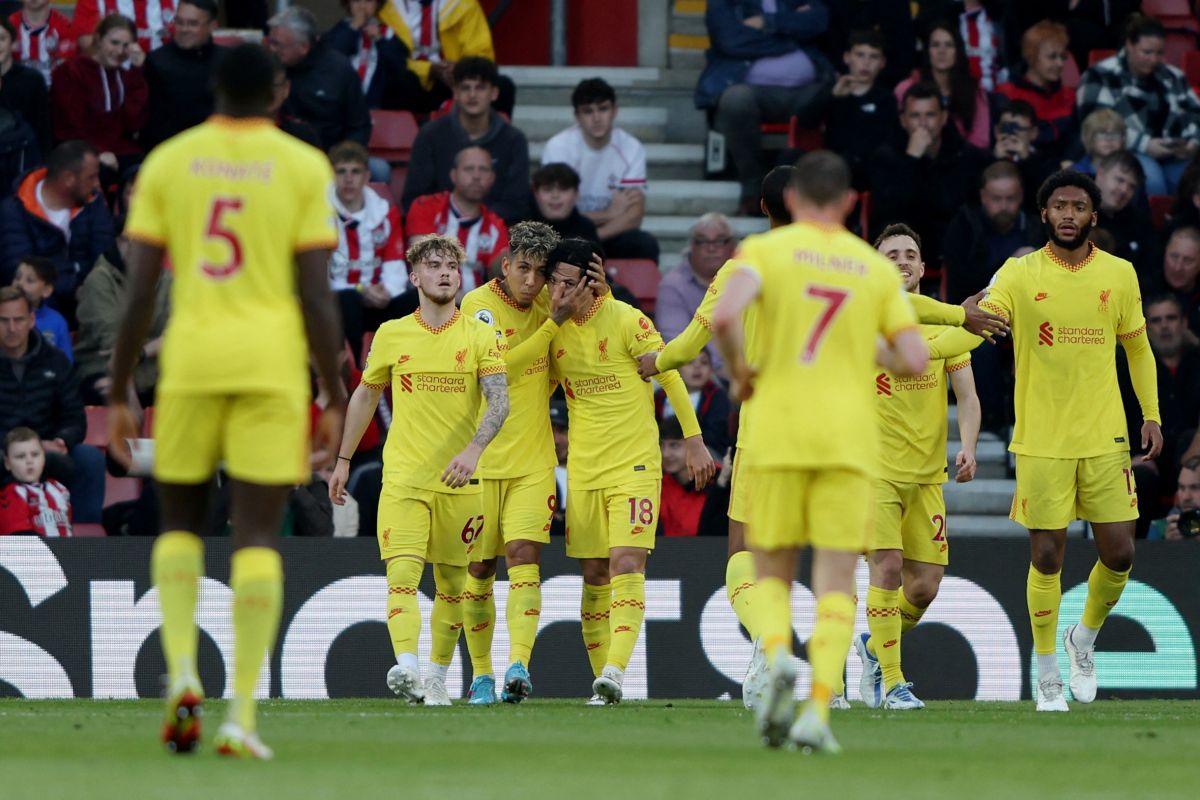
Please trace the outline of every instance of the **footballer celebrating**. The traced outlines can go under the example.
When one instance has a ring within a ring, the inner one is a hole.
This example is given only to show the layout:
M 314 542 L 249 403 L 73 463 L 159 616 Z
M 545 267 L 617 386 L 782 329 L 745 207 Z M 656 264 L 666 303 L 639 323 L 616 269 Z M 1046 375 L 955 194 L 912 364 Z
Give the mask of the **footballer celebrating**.
M 1140 446 L 1147 451 L 1142 460 L 1154 459 L 1162 448 L 1155 358 L 1148 342 L 1137 276 L 1131 264 L 1101 250 L 1087 238 L 1096 222 L 1102 195 L 1092 178 L 1066 169 L 1050 176 L 1039 189 L 1037 201 L 1049 241 L 1040 251 L 1007 261 L 993 277 L 983 306 L 1009 320 L 1013 331 L 1016 377 L 1015 399 L 1016 427 L 1009 449 L 1016 454 L 1016 488 L 1010 517 L 1030 531 L 1031 562 L 1027 577 L 1027 597 L 1038 670 L 1036 701 L 1038 711 L 1068 711 L 1056 655 L 1062 567 L 1068 523 L 1077 518 L 1090 522 L 1099 557 L 1089 576 L 1085 606 L 1079 623 L 1067 628 L 1062 637 L 1070 661 L 1070 689 L 1076 701 L 1092 703 L 1097 691 L 1093 654 L 1096 634 L 1121 596 L 1132 566 L 1137 502 L 1125 416 L 1117 380 L 1115 346 L 1123 345 L 1143 419 Z
M 338 462 L 328 485 L 332 501 L 343 504 L 350 461 L 384 391 L 391 387 L 394 417 L 407 423 L 390 427 L 384 449 L 384 471 L 378 518 L 378 542 L 388 581 L 387 624 L 397 662 L 388 672 L 387 683 L 394 693 L 410 702 L 449 706 L 446 676 L 462 626 L 461 598 L 466 577 L 468 543 L 474 541 L 485 520 L 480 482 L 474 475 L 481 455 L 501 430 L 509 409 L 506 368 L 492 328 L 456 309 L 464 252 L 457 239 L 435 235 L 422 238 L 406 252 L 421 305 L 415 313 L 383 324 L 375 336 L 361 382 L 350 399 Z M 430 620 L 432 643 L 427 679 L 422 687 L 416 649 L 422 622 L 416 592 L 426 561 L 433 564 L 436 593 Z M 486 399 L 486 410 L 480 415 L 480 404 Z

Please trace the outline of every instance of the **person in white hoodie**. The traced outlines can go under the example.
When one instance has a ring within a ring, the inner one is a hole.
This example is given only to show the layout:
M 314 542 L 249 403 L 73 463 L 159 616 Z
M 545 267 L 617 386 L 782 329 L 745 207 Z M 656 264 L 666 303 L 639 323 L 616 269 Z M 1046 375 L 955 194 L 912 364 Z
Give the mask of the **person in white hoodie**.
M 356 360 L 361 364 L 361 351 L 364 333 L 376 330 L 383 322 L 412 313 L 417 307 L 416 293 L 409 284 L 404 256 L 405 242 L 399 209 L 368 186 L 369 177 L 368 152 L 361 144 L 347 140 L 330 149 L 330 158 L 335 174 L 335 182 L 330 191 L 330 201 L 336 213 L 339 241 L 330 258 L 330 284 L 340 303 L 345 334 Z

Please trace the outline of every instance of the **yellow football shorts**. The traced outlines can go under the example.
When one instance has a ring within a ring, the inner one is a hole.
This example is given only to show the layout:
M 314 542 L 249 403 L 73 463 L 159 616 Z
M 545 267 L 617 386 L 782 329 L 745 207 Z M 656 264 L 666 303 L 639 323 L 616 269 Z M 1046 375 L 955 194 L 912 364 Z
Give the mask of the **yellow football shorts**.
M 749 498 L 749 517 L 746 536 L 749 548 L 768 551 L 806 547 L 863 553 L 870 546 L 874 507 L 870 478 L 860 473 L 844 469 L 827 469 L 823 470 L 748 468 L 744 473 L 752 488 Z
M 476 542 L 484 527 L 483 496 L 477 484 L 468 487 L 471 491 L 442 492 L 400 485 L 387 481 L 385 476 L 378 507 L 378 541 L 381 560 L 403 555 L 419 557 L 430 563 L 465 567 L 469 560 L 469 550 Z
M 1138 502 L 1129 452 L 1120 452 L 1080 459 L 1057 459 L 1016 454 L 1016 487 L 1010 518 L 1030 530 L 1057 530 L 1066 528 L 1075 518 L 1095 523 L 1130 521 L 1138 518 Z
M 923 484 L 876 479 L 873 483 L 875 498 L 875 524 L 871 548 L 876 550 L 889 549 L 902 550 L 905 559 L 944 566 L 948 564 L 948 549 L 945 504 L 941 484 Z
M 207 394 L 179 392 L 159 392 L 155 409 L 155 454 L 154 477 L 163 483 L 196 484 L 208 481 L 223 461 L 226 473 L 237 480 L 264 485 L 293 485 L 307 482 L 311 474 L 309 462 L 310 400 L 304 393 Z
M 557 491 L 554 468 L 512 479 L 482 479 L 484 528 L 471 553 L 472 560 L 481 561 L 505 555 L 505 544 L 518 540 L 539 542 L 544 544 L 549 542 L 551 522 L 557 500 Z
M 568 487 L 566 514 L 566 554 L 573 558 L 608 558 L 610 549 L 622 547 L 635 547 L 653 551 L 658 520 L 661 491 L 661 479 L 651 479 L 627 483 L 615 487 L 585 490 Z
M 748 487 L 745 480 L 743 450 L 736 447 L 732 467 L 732 474 L 730 486 L 730 499 L 728 513 L 729 519 L 737 522 L 746 523 L 748 519 L 749 509 Z

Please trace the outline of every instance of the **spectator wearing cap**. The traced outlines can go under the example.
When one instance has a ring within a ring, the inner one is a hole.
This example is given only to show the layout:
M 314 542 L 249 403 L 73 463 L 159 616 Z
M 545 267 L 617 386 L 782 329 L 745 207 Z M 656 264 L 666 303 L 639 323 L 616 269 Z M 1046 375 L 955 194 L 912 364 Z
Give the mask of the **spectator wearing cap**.
M 1188 160 L 1200 147 L 1200 98 L 1190 86 L 1182 70 L 1164 62 L 1165 28 L 1156 18 L 1134 15 L 1126 28 L 1124 47 L 1115 55 L 1101 61 L 1083 73 L 1077 95 L 1078 112 L 1081 118 L 1101 107 L 1113 108 L 1124 118 L 1126 125 L 1126 145 L 1132 151 L 1146 155 L 1154 162 L 1145 168 L 1147 192 L 1152 195 L 1169 194 L 1175 190 Z
M 73 314 L 75 292 L 99 256 L 113 243 L 113 224 L 111 215 L 99 191 L 99 163 L 95 149 L 85 141 L 63 142 L 50 153 L 45 167 L 33 170 L 22 177 L 15 193 L 0 200 L 0 285 L 11 283 L 18 263 L 27 255 L 47 257 L 53 261 L 58 272 L 54 298 L 55 305 L 70 320 Z
M 693 224 L 689 239 L 689 248 L 678 265 L 664 276 L 659 286 L 655 309 L 656 324 L 666 342 L 677 337 L 688 325 L 720 269 L 733 255 L 737 242 L 728 219 L 722 214 L 711 212 L 703 215 Z M 721 371 L 724 365 L 713 342 L 707 346 L 714 369 Z
M 8 188 L 19 172 L 34 165 L 50 150 L 51 142 L 48 88 L 40 73 L 26 65 L 15 63 L 16 31 L 9 20 L 0 19 L 0 108 L 17 117 L 8 124 L 7 140 L 12 142 L 14 129 L 26 125 L 29 130 L 20 135 L 21 145 L 15 151 L 10 147 L 6 147 L 7 152 L 0 154 L 0 184 Z
M 149 149 L 175 135 L 204 121 L 213 112 L 212 74 L 221 50 L 212 39 L 218 24 L 218 9 L 216 0 L 180 0 L 173 22 L 174 38 L 149 54 L 146 60 L 145 71 L 149 92 L 149 118 L 143 137 L 144 145 Z
M 359 77 L 367 104 L 372 109 L 400 107 L 396 99 L 405 81 L 416 77 L 408 71 L 409 50 L 402 37 L 378 16 L 387 0 L 341 0 L 348 14 L 322 36 L 322 41 L 347 57 Z
M 352 67 L 346 56 L 318 40 L 317 21 L 312 12 L 300 6 L 291 6 L 272 17 L 268 22 L 267 46 L 284 65 L 290 84 L 290 91 L 283 107 L 285 113 L 303 120 L 316 130 L 323 150 L 327 150 L 337 143 L 348 140 L 367 146 L 372 127 L 370 115 L 358 73 Z
M 577 203 L 580 183 L 579 175 L 569 165 L 562 163 L 549 163 L 534 172 L 532 179 L 532 206 L 525 218 L 550 225 L 563 238 L 582 238 L 599 244 L 600 239 L 595 223 L 579 211 Z
M 149 92 L 142 68 L 145 55 L 132 47 L 136 36 L 136 28 L 132 20 L 118 14 L 110 14 L 96 26 L 93 46 L 54 70 L 50 97 L 53 132 L 56 141 L 83 140 L 95 147 L 105 174 L 102 181 L 106 185 L 115 181 L 120 170 L 141 159 L 143 150 L 138 138 L 149 117 Z
M 105 465 L 103 453 L 83 443 L 86 427 L 86 419 L 74 372 L 65 355 L 58 349 L 47 344 L 35 327 L 33 306 L 28 297 L 17 287 L 4 286 L 0 288 L 0 434 L 22 426 L 33 429 L 41 440 L 46 453 L 45 476 L 62 482 L 69 488 L 74 506 L 76 522 L 99 523 L 105 485 Z
M 491 103 L 497 97 L 499 76 L 495 63 L 482 57 L 466 57 L 454 65 L 454 103 L 448 113 L 422 127 L 415 140 L 402 203 L 407 211 L 419 196 L 452 190 L 451 172 L 458 153 L 469 145 L 485 148 L 491 156 L 495 179 L 484 201 L 488 208 L 506 222 L 519 221 L 529 207 L 529 148 L 525 135 L 492 109 Z
M 1066 27 L 1058 22 L 1044 20 L 1027 29 L 1022 36 L 1021 50 L 1026 72 L 1000 85 L 996 91 L 1010 101 L 1024 100 L 1034 109 L 1038 126 L 1036 145 L 1043 150 L 1062 155 L 1076 138 L 1075 89 L 1064 85 L 1062 79 L 1064 67 L 1070 55 L 1068 49 L 1069 39 Z
M 546 143 L 542 156 L 542 164 L 565 163 L 575 170 L 580 179 L 578 207 L 596 226 L 607 257 L 659 260 L 659 246 L 654 236 L 640 229 L 644 219 L 647 184 L 645 148 L 637 138 L 615 125 L 618 109 L 615 90 L 600 77 L 581 81 L 573 91 L 571 98 L 576 124 L 556 134 Z

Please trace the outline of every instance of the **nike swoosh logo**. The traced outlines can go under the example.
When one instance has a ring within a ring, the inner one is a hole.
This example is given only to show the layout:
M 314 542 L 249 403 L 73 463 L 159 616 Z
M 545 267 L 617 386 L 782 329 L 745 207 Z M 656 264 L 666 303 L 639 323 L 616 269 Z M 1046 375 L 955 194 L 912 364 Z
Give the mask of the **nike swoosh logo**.
M 1037 302 L 1048 298 L 1048 294 L 1044 293 L 1040 293 L 1035 296 L 1034 301 Z

